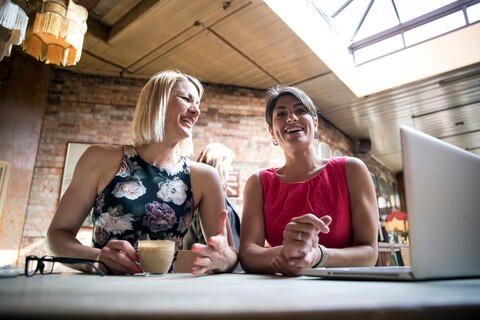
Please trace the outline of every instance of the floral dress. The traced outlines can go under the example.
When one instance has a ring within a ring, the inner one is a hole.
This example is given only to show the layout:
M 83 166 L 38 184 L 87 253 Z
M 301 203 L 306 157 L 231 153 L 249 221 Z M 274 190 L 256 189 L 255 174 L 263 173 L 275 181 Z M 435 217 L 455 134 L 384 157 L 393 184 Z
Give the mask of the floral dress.
M 182 246 L 182 239 L 189 229 L 194 213 L 194 202 L 190 179 L 190 160 L 184 157 L 175 165 L 169 168 L 159 168 L 144 161 L 137 153 L 133 146 L 123 146 L 124 154 L 121 166 L 116 175 L 103 191 L 97 196 L 92 216 L 93 226 L 92 242 L 94 247 L 101 248 L 111 239 L 128 240 L 136 250 L 138 246 L 138 240 L 172 240 L 176 242 L 176 253 Z

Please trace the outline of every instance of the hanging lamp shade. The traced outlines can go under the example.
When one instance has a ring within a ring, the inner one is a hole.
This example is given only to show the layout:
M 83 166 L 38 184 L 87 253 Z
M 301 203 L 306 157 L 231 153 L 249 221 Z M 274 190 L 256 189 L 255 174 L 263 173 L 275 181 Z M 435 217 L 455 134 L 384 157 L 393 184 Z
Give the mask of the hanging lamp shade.
M 386 224 L 385 227 L 388 233 L 394 230 L 405 232 L 408 232 L 408 221 L 407 214 L 403 212 L 397 211 L 390 213 L 385 219 Z
M 83 7 L 74 3 L 72 0 L 33 0 L 29 2 L 29 21 L 24 42 L 22 46 L 25 52 L 31 55 L 37 59 L 46 63 L 51 64 L 67 66 L 74 65 L 80 60 L 83 44 L 84 36 L 87 29 L 86 21 L 88 16 L 87 10 Z
M 9 0 L 0 0 L 0 60 L 2 60 L 4 56 L 10 56 L 12 45 L 20 45 L 24 39 L 28 21 L 28 18 L 26 14 L 18 5 L 13 3 Z

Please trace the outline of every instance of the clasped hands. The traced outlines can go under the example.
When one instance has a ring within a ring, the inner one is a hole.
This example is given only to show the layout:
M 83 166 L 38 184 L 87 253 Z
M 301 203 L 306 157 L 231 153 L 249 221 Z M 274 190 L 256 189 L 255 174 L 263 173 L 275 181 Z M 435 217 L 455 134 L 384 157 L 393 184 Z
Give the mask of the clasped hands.
M 319 218 L 312 214 L 306 214 L 301 216 L 293 218 L 286 226 L 283 235 L 282 251 L 279 255 L 272 259 L 271 264 L 275 272 L 290 276 L 300 275 L 301 269 L 311 267 L 319 262 L 321 258 L 321 253 L 318 247 L 318 236 L 319 232 L 328 233 L 330 230 L 328 226 L 332 220 L 330 216 L 324 216 Z
M 192 250 L 198 254 L 191 272 L 194 274 L 202 274 L 214 272 L 226 272 L 234 270 L 238 262 L 238 255 L 235 249 L 229 246 L 227 228 L 226 224 L 228 221 L 227 217 L 228 212 L 224 209 L 219 216 L 216 235 L 209 238 L 207 246 L 197 243 L 192 246 Z M 140 267 L 137 263 L 138 259 L 138 254 L 130 243 L 124 240 L 110 240 L 101 250 L 98 259 L 106 264 L 111 269 L 114 274 L 133 274 L 141 271 Z

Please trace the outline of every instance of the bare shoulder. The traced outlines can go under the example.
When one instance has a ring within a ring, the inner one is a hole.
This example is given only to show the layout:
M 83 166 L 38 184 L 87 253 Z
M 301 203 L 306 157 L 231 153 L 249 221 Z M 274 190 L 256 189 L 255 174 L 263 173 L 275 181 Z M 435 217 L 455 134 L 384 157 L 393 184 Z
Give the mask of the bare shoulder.
M 346 173 L 347 175 L 354 174 L 352 175 L 360 174 L 363 172 L 367 171 L 368 173 L 368 169 L 364 162 L 360 159 L 355 157 L 347 157 L 345 164 Z
M 215 168 L 205 164 L 192 161 L 190 164 L 191 181 L 193 190 L 206 190 L 210 188 L 213 190 L 217 185 L 221 187 L 221 181 L 218 173 Z
M 93 145 L 89 147 L 88 147 L 84 154 L 87 159 L 104 159 L 108 160 L 112 159 L 117 158 L 123 154 L 123 146 L 119 145 L 96 144 Z
M 192 178 L 197 179 L 212 179 L 217 177 L 218 175 L 216 169 L 211 166 L 207 165 L 206 164 L 193 161 L 191 161 L 190 166 L 190 167 Z
M 215 168 L 205 164 L 192 161 L 190 164 L 190 179 L 192 188 L 193 196 L 195 200 L 195 206 L 200 205 L 207 206 L 204 208 L 210 208 L 213 204 L 214 206 L 218 203 L 224 203 L 219 199 L 223 199 L 223 194 L 222 183 L 218 173 Z M 203 208 L 200 206 L 200 212 L 204 212 Z
M 256 188 L 261 187 L 261 182 L 259 173 L 254 173 L 256 174 L 252 174 L 247 180 L 246 185 L 247 185 L 251 188 Z
M 122 162 L 123 148 L 122 146 L 112 145 L 103 145 L 97 144 L 91 146 L 84 152 L 79 160 L 75 169 L 76 176 L 77 176 L 83 184 L 85 179 L 81 178 L 88 176 L 97 181 L 98 190 L 102 190 L 106 185 L 115 175 L 120 167 Z
M 261 198 L 263 202 L 263 189 L 259 173 L 257 173 L 252 175 L 247 179 L 244 190 L 244 199 L 248 197 L 249 198 Z
M 365 192 L 368 190 L 372 191 L 374 187 L 373 188 L 373 183 L 366 165 L 362 160 L 354 157 L 348 157 L 345 164 L 345 168 L 347 184 L 349 190 L 357 190 L 361 192 Z

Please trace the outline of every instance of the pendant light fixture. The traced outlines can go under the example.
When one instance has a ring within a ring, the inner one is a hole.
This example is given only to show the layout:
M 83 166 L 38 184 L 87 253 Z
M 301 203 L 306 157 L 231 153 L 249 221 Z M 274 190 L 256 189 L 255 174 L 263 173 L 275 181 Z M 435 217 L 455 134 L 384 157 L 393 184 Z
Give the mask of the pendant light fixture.
M 8 0 L 0 0 L 0 60 L 2 60 L 4 56 L 10 56 L 12 45 L 20 45 L 24 39 L 28 21 L 28 18 L 25 12 L 16 4 Z
M 88 16 L 87 10 L 83 7 L 74 3 L 72 0 L 30 0 L 28 10 L 29 23 L 26 32 L 25 40 L 22 45 L 24 51 L 39 60 L 49 64 L 68 66 L 74 65 L 80 60 L 83 44 L 84 36 L 87 29 L 86 21 Z

